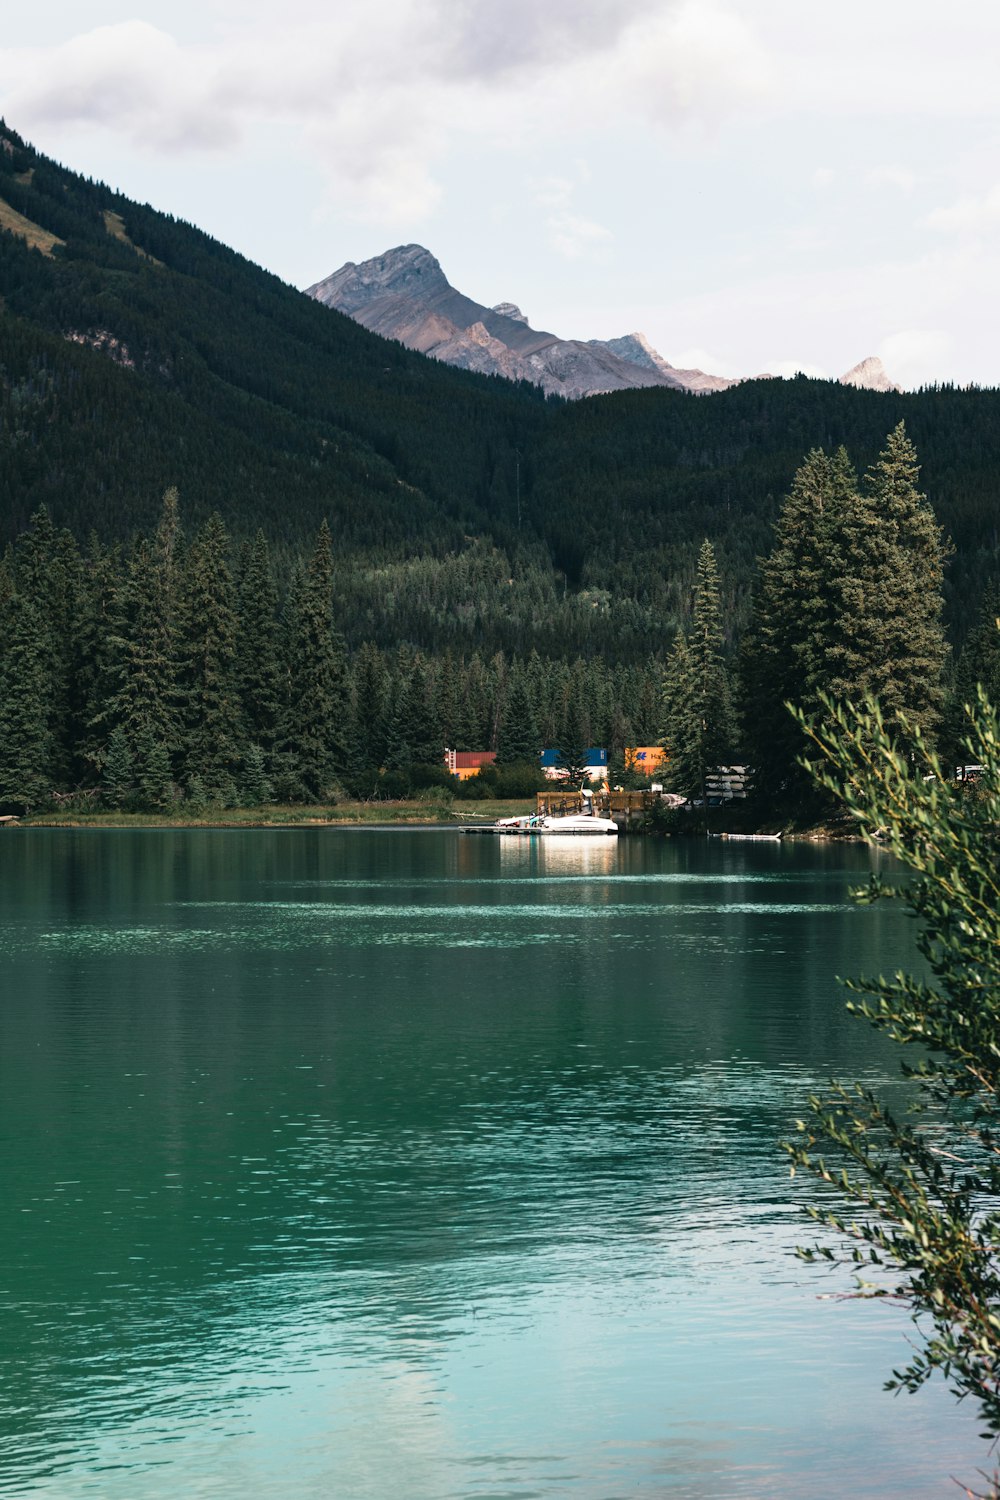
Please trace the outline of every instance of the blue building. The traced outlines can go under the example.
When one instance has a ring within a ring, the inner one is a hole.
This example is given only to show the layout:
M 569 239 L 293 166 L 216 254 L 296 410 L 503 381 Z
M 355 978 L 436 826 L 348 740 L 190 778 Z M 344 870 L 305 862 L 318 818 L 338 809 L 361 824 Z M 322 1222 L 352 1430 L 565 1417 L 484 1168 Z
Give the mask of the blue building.
M 606 748 L 592 747 L 585 750 L 584 757 L 588 779 L 601 779 L 606 777 L 608 764 L 608 752 Z M 551 780 L 560 780 L 565 778 L 567 772 L 558 764 L 561 753 L 557 747 L 541 751 L 540 762 L 541 768 L 546 777 Z

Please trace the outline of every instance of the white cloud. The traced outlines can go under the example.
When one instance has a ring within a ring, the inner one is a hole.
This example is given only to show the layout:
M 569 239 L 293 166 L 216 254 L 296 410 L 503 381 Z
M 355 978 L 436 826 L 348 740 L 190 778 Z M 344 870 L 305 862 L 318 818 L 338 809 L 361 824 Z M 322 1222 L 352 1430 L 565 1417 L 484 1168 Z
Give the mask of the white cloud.
M 552 248 L 559 254 L 569 259 L 576 259 L 591 255 L 605 247 L 613 238 L 611 231 L 597 223 L 575 214 L 560 212 L 549 216 L 546 224 L 548 240 Z
M 555 175 L 530 181 L 529 185 L 536 203 L 547 212 L 544 220 L 547 243 L 561 257 L 572 260 L 605 258 L 603 254 L 614 237 L 608 228 L 578 212 L 573 205 L 577 182 L 566 176 Z M 577 180 L 586 183 L 590 175 L 587 164 L 581 161 L 576 164 Z
M 6 51 L 0 55 L 4 110 L 9 119 L 27 123 L 88 124 L 115 130 L 140 145 L 161 149 L 218 149 L 233 145 L 241 130 L 231 111 L 216 99 L 215 61 L 207 51 L 181 48 L 170 35 L 143 21 L 133 20 L 80 34 L 55 47 Z
M 944 330 L 906 329 L 887 336 L 879 345 L 878 353 L 890 378 L 905 388 L 911 389 L 941 381 L 953 355 L 953 340 Z
M 911 195 L 918 182 L 917 173 L 912 169 L 896 166 L 884 166 L 872 169 L 865 173 L 863 180 L 865 187 L 877 192 L 885 188 L 890 188 L 906 196 Z
M 1000 224 L 1000 182 L 983 194 L 965 196 L 946 207 L 939 207 L 926 216 L 925 222 L 928 227 L 948 233 L 963 234 L 977 234 Z
M 423 217 L 438 201 L 441 165 L 450 146 L 471 136 L 508 147 L 511 140 L 571 142 L 601 119 L 625 114 L 650 124 L 727 111 L 761 88 L 765 64 L 746 23 L 714 0 L 633 0 L 629 5 L 596 0 L 392 0 L 380 0 L 376 19 L 367 0 L 340 0 L 334 17 L 314 0 L 288 0 L 277 10 L 256 0 L 238 7 L 225 0 L 207 0 L 198 42 L 189 40 L 197 10 L 182 5 L 174 21 L 162 5 L 137 3 L 161 24 L 138 18 L 85 31 L 60 42 L 0 51 L 0 109 L 25 132 L 87 127 L 113 133 L 133 148 L 171 151 L 233 148 L 255 130 L 292 127 L 349 212 L 378 219 Z M 594 220 L 575 215 L 553 232 L 561 253 L 607 237 Z

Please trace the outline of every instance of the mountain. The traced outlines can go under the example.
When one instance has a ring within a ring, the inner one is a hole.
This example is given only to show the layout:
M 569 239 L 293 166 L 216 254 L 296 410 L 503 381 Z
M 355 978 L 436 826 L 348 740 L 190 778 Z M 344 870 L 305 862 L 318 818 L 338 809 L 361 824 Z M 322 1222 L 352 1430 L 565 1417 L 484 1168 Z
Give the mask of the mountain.
M 261 525 L 274 540 L 297 546 L 327 515 L 345 549 L 448 547 L 489 530 L 499 473 L 513 476 L 516 451 L 528 451 L 545 416 L 543 395 L 533 388 L 485 382 L 372 336 L 348 318 L 332 313 L 199 230 L 66 170 L 35 151 L 7 126 L 0 125 L 0 532 L 9 539 L 43 502 L 61 524 L 113 538 L 152 524 L 167 485 L 179 486 L 187 515 L 197 523 L 215 508 L 243 535 Z
M 901 388 L 890 379 L 879 357 L 870 356 L 860 362 L 839 378 L 839 383 L 861 389 L 898 392 Z
M 572 399 L 630 389 L 661 386 L 697 394 L 718 393 L 742 382 L 737 380 L 672 366 L 637 332 L 609 340 L 567 340 L 532 328 L 518 305 L 505 301 L 489 309 L 451 287 L 438 261 L 425 247 L 410 243 L 361 263 L 350 262 L 305 290 L 307 295 L 345 314 L 368 329 L 451 366 L 539 385 L 546 393 Z M 869 357 L 840 377 L 840 383 L 864 389 L 897 391 L 878 358 Z
M 701 372 L 673 369 L 639 333 L 608 341 L 564 340 L 548 332 L 533 330 L 516 304 L 505 302 L 489 309 L 451 287 L 437 259 L 421 245 L 404 245 L 358 265 L 352 262 L 307 289 L 307 295 L 347 315 L 365 327 L 446 364 L 538 385 L 548 394 L 571 398 L 658 385 L 698 393 L 726 389 L 735 382 Z

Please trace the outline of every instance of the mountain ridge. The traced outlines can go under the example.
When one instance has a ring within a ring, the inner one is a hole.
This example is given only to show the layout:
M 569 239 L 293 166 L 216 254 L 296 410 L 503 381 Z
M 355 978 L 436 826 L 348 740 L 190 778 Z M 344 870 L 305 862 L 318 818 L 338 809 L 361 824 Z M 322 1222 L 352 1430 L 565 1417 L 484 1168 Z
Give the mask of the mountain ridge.
M 438 260 L 426 247 L 413 243 L 396 247 L 361 263 L 349 262 L 304 290 L 306 295 L 354 319 L 363 326 L 447 365 L 536 384 L 548 394 L 573 399 L 625 390 L 661 386 L 700 395 L 725 391 L 747 379 L 772 378 L 765 375 L 733 378 L 672 366 L 639 331 L 606 340 L 564 339 L 547 331 L 533 329 L 519 306 L 506 300 L 487 308 L 450 285 Z M 839 383 L 862 389 L 899 391 L 876 356 L 868 356 L 839 378 Z
M 538 384 L 547 394 L 570 398 L 657 386 L 696 391 L 724 390 L 736 382 L 699 371 L 676 371 L 637 333 L 614 341 L 565 339 L 544 330 L 533 329 L 517 305 L 506 301 L 489 308 L 452 287 L 435 256 L 424 246 L 402 245 L 362 263 L 350 262 L 305 290 L 307 295 L 348 316 L 373 331 L 447 364 Z

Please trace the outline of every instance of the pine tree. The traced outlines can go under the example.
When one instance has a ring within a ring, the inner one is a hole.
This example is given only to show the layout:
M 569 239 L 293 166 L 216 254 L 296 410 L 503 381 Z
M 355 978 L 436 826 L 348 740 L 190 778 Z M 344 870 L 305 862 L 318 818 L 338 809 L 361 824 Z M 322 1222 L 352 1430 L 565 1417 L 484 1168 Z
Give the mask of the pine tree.
M 258 531 L 252 542 L 243 548 L 239 578 L 235 663 L 235 672 L 245 734 L 267 755 L 274 746 L 281 714 L 282 681 L 278 647 L 277 592 L 273 578 L 267 541 L 262 531 Z
M 830 459 L 819 450 L 810 454 L 797 474 L 777 524 L 775 546 L 761 568 L 761 582 L 743 652 L 747 731 L 759 789 L 766 798 L 793 801 L 809 797 L 811 784 L 796 763 L 803 747 L 801 729 L 784 707 L 787 701 L 812 714 L 822 694 L 853 701 L 872 693 L 891 724 L 901 715 L 931 734 L 940 720 L 946 650 L 941 620 L 944 542 L 927 500 L 917 489 L 917 457 L 900 423 L 860 489 L 843 449 Z
M 387 763 L 392 769 L 408 769 L 413 766 L 438 766 L 442 764 L 444 743 L 430 688 L 425 660 L 419 655 L 414 659 L 408 674 L 398 682 L 396 703 L 390 736 L 391 742 Z
M 841 605 L 837 586 L 844 567 L 841 554 L 846 517 L 854 512 L 857 479 L 842 448 L 832 458 L 819 449 L 810 452 L 798 470 L 775 526 L 775 541 L 769 556 L 762 562 L 752 618 L 742 646 L 745 738 L 754 770 L 755 788 L 764 801 L 814 799 L 813 783 L 796 764 L 803 748 L 801 731 L 784 706 L 789 700 L 811 711 L 829 680 L 829 653 L 834 640 Z
M 156 564 L 148 543 L 140 538 L 126 568 L 115 609 L 116 623 L 121 632 L 109 641 L 114 655 L 112 696 L 101 707 L 99 718 L 109 729 L 122 723 L 133 746 L 147 728 L 153 737 L 177 748 L 181 736 L 175 635 L 172 621 L 165 616 Z
M 712 545 L 707 539 L 700 550 L 690 638 L 679 632 L 668 666 L 664 683 L 665 744 L 670 758 L 666 782 L 672 789 L 688 796 L 703 795 L 707 774 L 717 766 L 731 762 L 735 744 L 736 730 L 729 677 L 724 657 L 724 637 L 717 566 Z
M 697 702 L 695 664 L 683 631 L 678 631 L 665 671 L 663 690 L 663 717 L 664 727 L 661 742 L 667 757 L 663 783 L 668 789 L 687 797 L 701 796 L 704 789 L 704 769 L 701 725 Z
M 367 770 L 375 770 L 385 765 L 387 749 L 386 703 L 388 674 L 383 656 L 376 646 L 366 641 L 358 652 L 353 665 L 353 681 L 351 697 L 351 720 L 352 724 L 350 766 L 355 773 Z
M 255 807 L 261 806 L 271 801 L 273 797 L 273 785 L 268 775 L 266 755 L 259 745 L 251 743 L 245 751 L 239 788 L 244 805 Z
M 294 761 L 306 793 L 317 800 L 328 795 L 347 766 L 348 702 L 344 644 L 332 623 L 332 545 L 329 526 L 323 521 L 310 560 L 290 602 L 287 665 L 288 694 L 280 739 L 283 756 Z
M 890 726 L 902 715 L 932 737 L 940 721 L 944 695 L 943 674 L 947 653 L 942 621 L 945 542 L 926 497 L 918 490 L 919 464 L 902 422 L 893 431 L 845 517 L 839 548 L 841 570 L 837 579 L 837 620 L 825 661 L 826 689 L 833 698 L 857 702 L 863 695 L 876 698 Z
M 92 782 L 100 773 L 105 754 L 110 754 L 110 740 L 101 721 L 104 709 L 113 690 L 115 653 L 112 641 L 122 635 L 121 622 L 116 612 L 121 595 L 121 558 L 118 550 L 105 550 L 92 535 L 83 562 L 80 591 L 74 626 L 76 660 L 75 667 L 76 693 L 72 731 L 75 758 L 81 780 Z
M 171 758 L 167 745 L 161 740 L 155 739 L 148 725 L 140 734 L 133 755 L 135 794 L 139 806 L 145 810 L 154 811 L 166 810 L 172 805 L 174 798 L 174 786 L 171 769 Z
M 108 741 L 101 772 L 101 789 L 104 799 L 112 806 L 119 809 L 124 806 L 134 788 L 133 761 L 126 733 L 122 726 L 118 725 L 112 731 Z
M 186 776 L 198 775 L 211 793 L 228 793 L 241 764 L 244 733 L 236 675 L 236 614 L 233 583 L 228 562 L 228 539 L 222 519 L 215 513 L 191 543 L 181 578 L 178 611 L 178 648 L 179 682 L 184 704 L 181 769 Z
M 700 724 L 700 754 L 705 770 L 730 761 L 735 747 L 736 729 L 730 680 L 724 656 L 724 636 L 717 565 L 712 544 L 706 539 L 700 551 L 692 627 L 688 642 L 694 676 L 695 711 Z
M 16 805 L 28 810 L 44 801 L 53 791 L 54 744 L 53 725 L 53 656 L 50 630 L 33 600 L 14 590 L 8 597 L 0 630 L 0 804 Z
M 47 681 L 46 696 L 51 754 L 49 772 L 54 784 L 64 785 L 74 778 L 77 765 L 73 751 L 72 730 L 75 717 L 74 669 L 77 661 L 77 645 L 74 627 L 81 589 L 82 571 L 78 548 L 69 531 L 56 531 L 44 506 L 32 516 L 30 527 L 19 539 L 14 555 L 16 584 L 23 598 L 30 601 L 37 612 L 39 668 L 43 665 Z
M 524 668 L 518 665 L 510 674 L 507 702 L 498 740 L 496 763 L 500 766 L 529 763 L 537 767 L 541 745 L 534 714 L 534 709 Z

